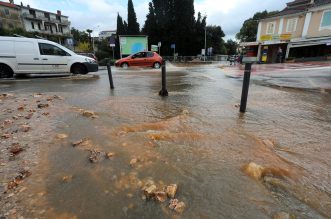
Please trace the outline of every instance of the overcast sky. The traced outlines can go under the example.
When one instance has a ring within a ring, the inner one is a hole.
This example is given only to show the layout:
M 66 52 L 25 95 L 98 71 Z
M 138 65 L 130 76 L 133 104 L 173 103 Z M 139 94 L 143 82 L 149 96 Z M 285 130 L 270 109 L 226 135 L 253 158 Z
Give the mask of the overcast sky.
M 94 34 L 96 34 L 102 30 L 112 30 L 116 29 L 116 21 L 117 11 L 125 20 L 127 16 L 127 0 L 20 0 L 15 0 L 16 5 L 23 1 L 24 5 L 30 4 L 31 7 L 56 12 L 58 9 L 62 11 L 62 14 L 69 16 L 71 22 L 71 26 L 82 30 L 91 29 L 95 30 Z M 236 33 L 239 31 L 243 21 L 252 16 L 255 12 L 265 10 L 282 10 L 290 0 L 195 0 L 195 9 L 196 13 L 200 11 L 202 14 L 206 14 L 208 17 L 207 21 L 208 25 L 220 25 L 226 34 L 226 39 L 234 38 Z M 134 5 L 137 15 L 138 21 L 142 27 L 146 18 L 146 14 L 148 13 L 148 4 L 149 0 L 133 0 Z

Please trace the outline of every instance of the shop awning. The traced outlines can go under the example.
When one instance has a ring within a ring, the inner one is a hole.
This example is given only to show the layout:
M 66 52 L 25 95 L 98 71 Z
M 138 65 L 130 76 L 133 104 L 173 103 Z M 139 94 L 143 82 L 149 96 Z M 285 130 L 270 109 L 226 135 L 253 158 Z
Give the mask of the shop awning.
M 241 47 L 258 46 L 259 44 L 259 42 L 243 42 L 241 43 L 240 44 Z

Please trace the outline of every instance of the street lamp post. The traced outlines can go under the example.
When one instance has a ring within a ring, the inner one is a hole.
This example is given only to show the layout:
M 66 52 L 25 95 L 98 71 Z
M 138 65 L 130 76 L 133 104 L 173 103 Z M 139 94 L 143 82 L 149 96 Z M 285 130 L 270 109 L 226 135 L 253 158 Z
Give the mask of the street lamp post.
M 94 38 L 92 35 L 92 44 L 93 54 L 95 54 L 95 49 Z M 100 25 L 98 25 L 92 29 L 92 33 L 93 33 L 95 29 L 100 27 Z

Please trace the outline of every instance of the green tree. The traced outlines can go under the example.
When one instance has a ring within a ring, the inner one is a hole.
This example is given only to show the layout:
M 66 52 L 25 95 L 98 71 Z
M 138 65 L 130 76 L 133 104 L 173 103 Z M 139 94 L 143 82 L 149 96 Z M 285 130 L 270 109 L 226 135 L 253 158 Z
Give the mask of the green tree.
M 127 34 L 130 35 L 136 35 L 140 34 L 140 30 L 139 23 L 138 24 L 137 19 L 133 4 L 132 0 L 128 0 L 128 11 L 127 28 Z
M 225 35 L 221 27 L 219 26 L 207 26 L 207 33 L 206 31 L 207 39 L 207 48 L 212 47 L 213 49 L 213 53 L 216 54 L 226 54 L 226 49 L 225 44 L 223 38 Z
M 227 52 L 227 55 L 235 55 L 237 53 L 238 43 L 235 41 L 230 39 L 228 40 L 227 40 L 226 44 L 225 44 Z
M 248 19 L 244 21 L 242 28 L 241 26 L 240 32 L 236 34 L 236 38 L 242 42 L 254 42 L 258 39 L 256 39 L 258 27 L 259 20 L 263 19 L 276 13 L 278 13 L 278 11 L 267 12 L 266 10 L 264 11 L 255 13 L 253 17 Z

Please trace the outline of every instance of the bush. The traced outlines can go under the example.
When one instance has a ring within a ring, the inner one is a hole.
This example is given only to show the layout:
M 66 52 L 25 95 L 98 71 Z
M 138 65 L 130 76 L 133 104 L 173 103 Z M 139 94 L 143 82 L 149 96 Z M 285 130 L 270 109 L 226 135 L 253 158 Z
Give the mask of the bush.
M 116 61 L 109 58 L 105 58 L 103 59 L 98 62 L 100 66 L 106 66 L 109 62 L 110 65 L 114 65 L 115 62 Z

